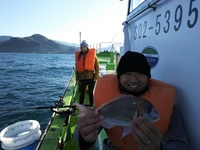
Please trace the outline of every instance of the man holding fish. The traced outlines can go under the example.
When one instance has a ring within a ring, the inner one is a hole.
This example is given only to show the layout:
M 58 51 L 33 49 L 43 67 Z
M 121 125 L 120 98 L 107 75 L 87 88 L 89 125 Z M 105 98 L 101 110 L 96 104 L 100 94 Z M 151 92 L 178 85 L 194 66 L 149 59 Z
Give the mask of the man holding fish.
M 105 150 L 116 150 L 120 149 L 125 150 L 159 150 L 178 149 L 183 150 L 190 149 L 184 131 L 180 114 L 174 104 L 176 92 L 172 86 L 168 84 L 151 78 L 150 67 L 144 55 L 140 53 L 128 51 L 121 57 L 117 70 L 117 75 L 106 75 L 98 79 L 94 95 L 95 105 L 97 109 L 94 110 L 79 104 L 75 103 L 79 110 L 79 118 L 77 126 L 79 133 L 78 141 L 79 143 L 80 149 L 89 149 L 94 144 L 101 129 L 104 128 L 108 137 L 103 144 Z

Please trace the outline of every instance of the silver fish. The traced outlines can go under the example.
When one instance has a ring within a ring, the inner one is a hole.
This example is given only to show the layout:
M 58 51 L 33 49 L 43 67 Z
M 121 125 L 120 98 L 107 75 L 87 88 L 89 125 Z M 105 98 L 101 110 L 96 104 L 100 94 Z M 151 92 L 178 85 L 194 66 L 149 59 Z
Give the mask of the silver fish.
M 153 105 L 148 101 L 142 98 L 137 97 L 133 96 L 122 96 L 105 104 L 104 104 L 97 109 L 99 112 L 99 114 L 104 116 L 104 120 L 101 122 L 101 126 L 108 129 L 113 127 L 116 126 L 123 126 L 124 128 L 124 132 L 122 136 L 123 137 L 130 133 L 130 127 L 133 123 L 133 118 L 136 117 L 142 116 L 149 120 L 149 121 L 154 122 L 159 120 L 159 116 L 158 113 Z M 76 103 L 75 105 L 77 106 L 80 111 L 78 116 L 81 117 L 82 117 L 87 113 L 88 109 L 89 108 L 82 105 Z
M 159 116 L 154 106 L 148 101 L 142 98 L 137 97 L 133 96 L 123 96 L 114 100 L 103 105 L 98 108 L 100 114 L 104 116 L 104 122 L 111 125 L 116 126 L 128 126 L 132 123 L 134 115 L 136 117 L 142 116 L 149 120 L 149 121 L 154 122 L 159 120 Z

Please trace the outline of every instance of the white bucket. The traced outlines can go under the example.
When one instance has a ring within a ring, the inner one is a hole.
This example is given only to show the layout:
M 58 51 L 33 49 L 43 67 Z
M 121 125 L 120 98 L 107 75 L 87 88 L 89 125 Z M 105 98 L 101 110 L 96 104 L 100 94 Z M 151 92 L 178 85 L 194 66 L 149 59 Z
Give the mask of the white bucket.
M 0 136 L 0 140 L 2 141 L 1 145 L 3 149 L 8 150 L 22 149 L 25 148 L 30 145 L 37 141 L 40 138 L 41 134 L 40 125 L 38 121 L 34 120 L 27 120 L 25 121 L 21 121 L 13 124 L 7 127 L 1 131 Z

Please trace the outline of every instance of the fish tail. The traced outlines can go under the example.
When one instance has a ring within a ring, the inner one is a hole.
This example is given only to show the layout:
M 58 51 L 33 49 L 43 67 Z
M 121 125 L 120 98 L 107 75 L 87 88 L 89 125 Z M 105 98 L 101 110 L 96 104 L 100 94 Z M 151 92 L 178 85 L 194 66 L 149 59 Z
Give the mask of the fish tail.
M 124 127 L 124 131 L 123 131 L 121 139 L 128 135 L 129 133 L 130 135 L 131 130 L 131 126 L 124 126 L 123 129 Z

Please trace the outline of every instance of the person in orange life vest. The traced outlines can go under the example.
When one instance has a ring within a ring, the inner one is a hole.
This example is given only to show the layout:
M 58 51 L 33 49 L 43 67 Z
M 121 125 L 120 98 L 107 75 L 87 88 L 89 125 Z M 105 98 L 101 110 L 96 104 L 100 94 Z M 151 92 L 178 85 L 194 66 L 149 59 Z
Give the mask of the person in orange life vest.
M 85 39 L 84 39 L 80 45 L 80 50 L 76 52 L 75 58 L 76 62 L 76 81 L 79 83 L 80 87 L 80 100 L 79 98 L 80 104 L 84 104 L 84 100 L 86 88 L 88 86 L 89 99 L 90 105 L 93 105 L 93 91 L 95 84 L 95 82 L 99 76 L 99 65 L 98 60 L 96 56 L 96 50 L 94 49 L 90 49 L 88 48 L 88 44 Z
M 140 97 L 144 98 L 150 101 L 156 108 L 160 116 L 160 120 L 154 123 L 151 122 L 141 116 L 133 118 L 134 124 L 132 125 L 130 134 L 125 137 L 121 138 L 123 130 L 123 128 L 118 126 L 110 129 L 105 129 L 109 139 L 104 140 L 103 145 L 105 150 L 116 150 L 120 149 L 125 150 L 133 150 L 137 149 L 144 150 L 159 150 L 161 149 L 166 150 L 173 149 L 182 150 L 186 150 L 190 149 L 186 137 L 182 122 L 182 119 L 177 107 L 174 105 L 175 95 L 175 90 L 172 86 L 168 84 L 151 78 L 150 67 L 144 55 L 140 53 L 128 51 L 122 56 L 118 65 L 117 71 L 117 75 L 106 75 L 98 79 L 96 85 L 94 98 L 95 102 L 95 105 L 97 108 L 104 103 L 105 103 L 122 94 L 129 94 Z M 100 121 L 103 120 L 103 116 L 98 114 L 98 111 L 91 110 L 87 115 L 82 118 L 79 118 L 77 126 L 78 136 L 78 141 L 80 149 L 89 149 L 95 142 L 99 133 L 102 128 L 100 125 Z

